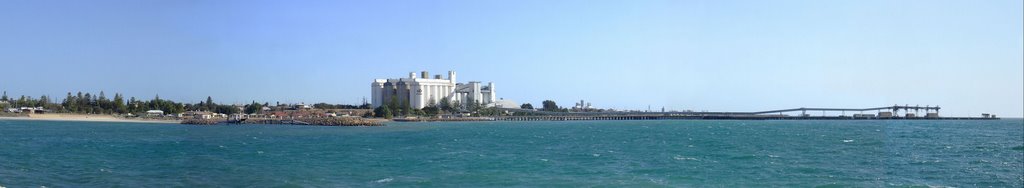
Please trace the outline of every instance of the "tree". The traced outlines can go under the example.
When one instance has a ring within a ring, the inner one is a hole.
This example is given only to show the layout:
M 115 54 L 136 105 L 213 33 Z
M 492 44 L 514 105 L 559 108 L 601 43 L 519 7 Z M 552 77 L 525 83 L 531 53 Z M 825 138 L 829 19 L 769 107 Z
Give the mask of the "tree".
M 42 95 L 35 106 L 40 107 L 44 107 L 49 105 L 50 103 L 49 97 L 45 95 Z
M 262 107 L 262 105 L 254 101 L 250 104 L 245 106 L 245 111 L 243 111 L 247 114 L 254 114 L 261 111 Z
M 206 107 L 208 110 L 212 110 L 216 108 L 216 106 L 212 99 L 212 97 L 208 96 L 205 103 Z
M 92 104 L 93 100 L 91 100 L 92 98 L 92 96 L 89 92 L 85 93 L 84 98 L 79 101 L 80 107 L 80 109 L 86 110 L 83 112 L 92 114 L 94 109 L 90 107 Z
M 521 109 L 534 109 L 534 106 L 533 108 L 532 104 L 529 103 L 525 103 L 521 105 Z
M 435 116 L 440 113 L 440 108 L 436 106 L 428 106 L 421 109 L 424 114 L 430 116 Z
M 214 111 L 215 113 L 230 114 L 236 114 L 240 111 L 238 109 L 233 106 L 229 105 L 217 105 Z
M 467 105 L 467 110 L 472 112 L 476 112 L 484 107 L 482 105 L 479 101 L 475 100 L 471 100 Z
M 546 100 L 542 102 L 544 112 L 545 111 L 559 111 L 559 107 L 558 106 L 554 101 L 550 100 Z
M 400 114 L 404 116 L 408 116 L 413 114 L 411 106 L 409 102 L 410 101 L 404 101 L 406 102 L 402 103 L 402 110 Z
M 388 109 L 389 107 L 385 104 L 386 105 L 379 106 L 373 110 L 374 116 L 377 117 L 383 117 L 384 113 L 384 109 Z
M 463 105 L 461 101 L 454 101 L 452 104 L 451 110 L 452 108 L 452 110 L 461 111 L 463 109 Z
M 393 118 L 393 114 L 389 109 L 385 108 L 383 112 L 384 112 L 383 117 L 386 119 L 391 119 Z
M 452 110 L 452 106 L 451 101 L 448 97 L 444 97 L 440 99 L 439 106 L 440 110 L 446 111 L 450 111 Z
M 115 95 L 113 103 L 113 112 L 115 113 L 122 114 L 127 112 L 127 110 L 126 106 L 124 102 L 123 96 L 121 94 L 115 93 Z
M 7 95 L 6 91 L 3 91 L 3 95 L 1 96 L 0 97 L 0 101 L 8 101 L 9 99 Z
M 393 116 L 389 106 L 387 105 L 383 105 L 374 109 L 374 115 L 377 117 L 382 117 L 388 119 L 392 118 Z
M 129 101 L 127 106 L 128 108 L 127 112 L 137 112 L 138 110 L 138 102 L 135 97 L 131 97 Z
M 386 105 L 392 113 L 397 113 L 400 109 L 398 97 L 393 95 L 391 98 L 390 102 Z
M 112 102 L 107 98 L 106 98 L 105 94 L 102 90 L 99 95 L 98 99 L 96 102 L 98 107 L 100 107 L 100 113 L 109 113 L 112 111 L 113 107 Z

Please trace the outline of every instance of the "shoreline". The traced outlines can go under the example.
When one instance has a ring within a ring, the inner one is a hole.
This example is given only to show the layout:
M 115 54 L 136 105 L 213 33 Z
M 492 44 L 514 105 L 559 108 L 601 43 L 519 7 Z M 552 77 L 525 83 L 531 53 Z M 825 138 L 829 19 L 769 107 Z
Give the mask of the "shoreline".
M 106 115 L 92 115 L 70 114 L 51 114 L 49 115 L 45 115 L 41 117 L 37 115 L 33 115 L 28 117 L 0 117 L 0 120 L 17 120 L 40 121 L 59 121 L 82 122 L 105 122 L 128 123 L 150 123 L 173 124 L 180 124 L 180 121 L 176 120 L 151 120 L 133 119 L 129 119 L 117 118 L 112 116 Z

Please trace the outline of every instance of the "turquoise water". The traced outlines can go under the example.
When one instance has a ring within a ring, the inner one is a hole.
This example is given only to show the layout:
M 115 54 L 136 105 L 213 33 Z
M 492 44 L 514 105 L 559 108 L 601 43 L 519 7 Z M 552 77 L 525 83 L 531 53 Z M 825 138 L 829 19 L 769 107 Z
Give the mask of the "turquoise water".
M 383 127 L 329 127 L 274 125 L 258 126 L 194 126 L 170 124 L 153 124 L 0 120 L 0 187 L 132 187 L 205 186 L 260 187 L 297 186 L 338 187 L 414 186 L 425 187 L 543 186 L 547 187 L 614 186 L 618 187 L 681 186 L 742 187 L 761 186 L 809 187 L 883 187 L 887 186 L 1022 187 L 1024 182 L 1024 122 L 1020 118 L 994 121 L 616 121 L 526 122 L 395 123 Z

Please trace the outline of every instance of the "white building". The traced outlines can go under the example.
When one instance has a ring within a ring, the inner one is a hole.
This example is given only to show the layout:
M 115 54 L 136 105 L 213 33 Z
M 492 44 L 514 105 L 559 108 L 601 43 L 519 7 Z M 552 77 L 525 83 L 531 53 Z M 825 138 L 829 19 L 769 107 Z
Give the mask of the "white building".
M 146 114 L 150 116 L 161 116 L 165 113 L 161 110 L 149 110 L 145 112 L 147 113 Z
M 458 102 L 464 105 L 474 101 L 482 105 L 486 105 L 497 101 L 493 82 L 483 86 L 480 82 L 457 83 L 455 71 L 449 71 L 447 79 L 443 79 L 441 75 L 435 75 L 431 78 L 427 71 L 422 71 L 418 78 L 416 72 L 410 72 L 408 78 L 382 79 L 376 79 L 371 85 L 372 106 L 375 108 L 391 102 L 393 97 L 401 104 L 408 102 L 411 108 L 418 109 L 440 103 L 443 98 L 447 98 L 453 103 Z

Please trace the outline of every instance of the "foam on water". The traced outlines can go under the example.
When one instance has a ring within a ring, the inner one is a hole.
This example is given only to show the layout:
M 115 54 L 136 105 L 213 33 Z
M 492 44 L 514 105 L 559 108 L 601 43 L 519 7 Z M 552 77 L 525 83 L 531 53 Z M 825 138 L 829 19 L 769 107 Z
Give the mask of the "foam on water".
M 699 161 L 699 159 L 691 157 L 687 157 L 679 155 L 677 155 L 673 157 L 673 159 L 678 160 L 686 160 Z
M 394 180 L 393 178 L 383 178 L 385 179 L 381 179 L 374 181 L 377 183 L 386 183 L 390 182 Z

